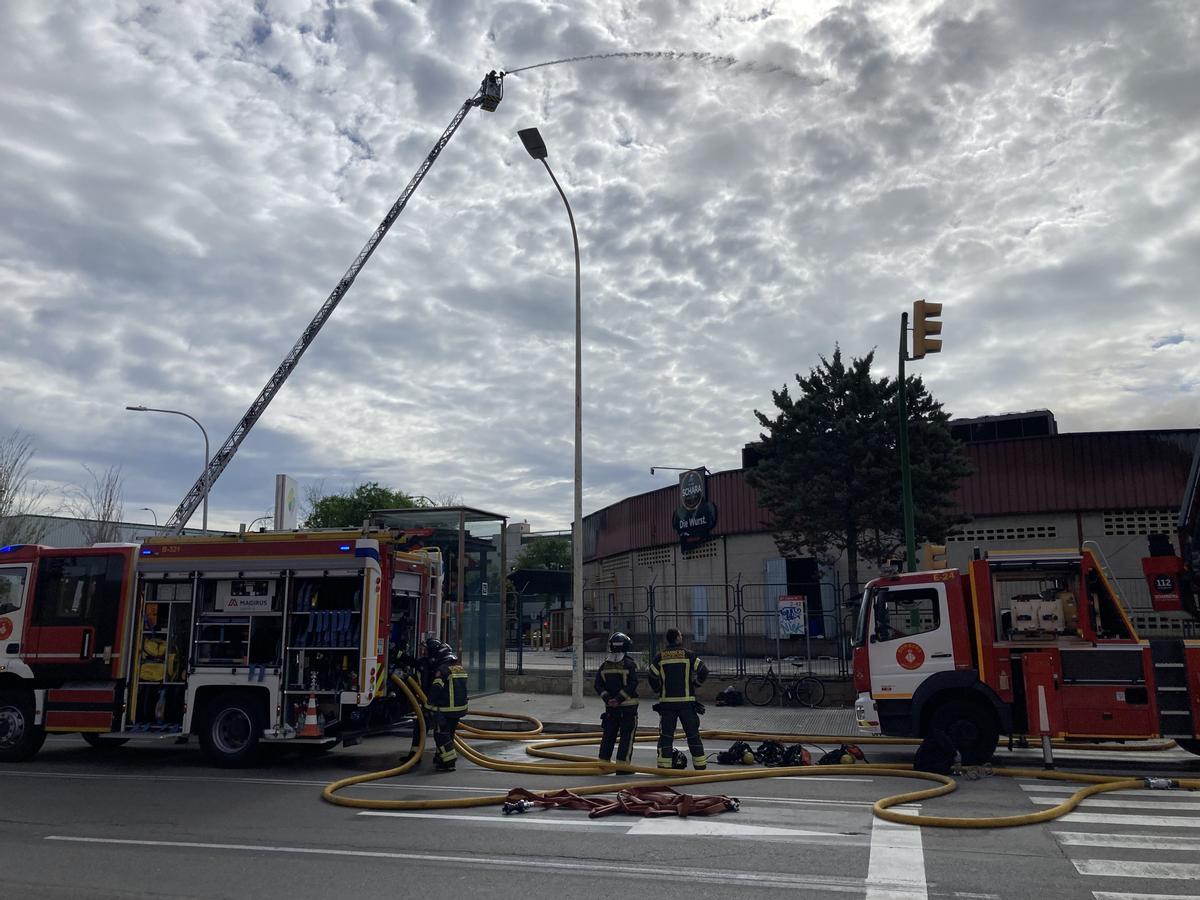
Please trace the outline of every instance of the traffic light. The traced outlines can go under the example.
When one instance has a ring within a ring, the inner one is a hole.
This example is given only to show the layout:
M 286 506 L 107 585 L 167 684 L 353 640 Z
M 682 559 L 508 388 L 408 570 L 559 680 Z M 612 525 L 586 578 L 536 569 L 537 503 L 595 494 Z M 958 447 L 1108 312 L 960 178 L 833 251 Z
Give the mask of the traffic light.
M 938 570 L 947 568 L 947 549 L 945 545 L 939 545 L 927 543 L 922 546 L 922 557 L 920 567 L 922 571 Z
M 940 352 L 942 341 L 928 336 L 941 334 L 942 322 L 935 319 L 941 315 L 942 304 L 930 302 L 925 300 L 918 300 L 913 303 L 913 349 L 912 358 L 921 360 L 926 354 Z

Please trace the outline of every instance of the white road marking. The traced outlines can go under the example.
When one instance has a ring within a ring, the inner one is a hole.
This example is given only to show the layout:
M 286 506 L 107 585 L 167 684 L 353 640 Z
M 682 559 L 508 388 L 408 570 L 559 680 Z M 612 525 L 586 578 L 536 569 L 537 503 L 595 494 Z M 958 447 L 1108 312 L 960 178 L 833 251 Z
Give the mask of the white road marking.
M 1083 875 L 1127 877 L 1151 879 L 1193 879 L 1200 878 L 1200 864 L 1192 863 L 1155 862 L 1124 860 L 1084 859 L 1072 861 L 1079 873 Z
M 1106 833 L 1087 832 L 1051 832 L 1061 844 L 1079 846 L 1091 846 L 1136 849 L 1148 849 L 1168 851 L 1179 850 L 1194 851 L 1197 843 L 1193 837 L 1179 837 L 1155 834 Z
M 3 774 L 8 777 L 114 781 L 118 780 L 133 781 L 146 784 L 154 782 L 246 784 L 324 788 L 328 782 L 323 780 L 288 779 L 224 776 L 187 776 L 155 774 L 151 776 L 110 773 L 55 772 L 6 769 Z M 355 785 L 354 790 L 364 789 L 421 792 L 466 792 L 488 794 L 499 794 L 508 792 L 504 786 L 487 787 L 452 784 L 421 784 L 410 781 L 381 781 Z M 870 808 L 874 801 L 861 801 L 801 798 L 777 798 L 757 796 L 739 796 L 740 800 L 787 805 L 825 805 Z M 839 778 L 822 777 L 820 781 L 854 781 L 870 783 L 873 779 Z M 803 780 L 798 777 L 778 780 Z
M 148 785 L 155 782 L 254 784 L 261 785 L 323 787 L 330 782 L 323 780 L 275 779 L 244 777 L 154 775 L 133 775 L 109 773 L 82 773 L 48 772 L 4 769 L 4 777 L 19 777 L 98 780 L 108 781 L 117 780 L 136 781 Z M 409 782 L 373 782 L 354 785 L 355 789 L 366 788 L 405 791 L 459 791 L 497 794 L 507 792 L 504 787 L 484 787 L 449 785 L 422 785 Z
M 1082 801 L 1082 808 L 1108 808 L 1131 809 L 1164 810 L 1178 810 L 1200 812 L 1200 806 L 1196 801 L 1190 802 L 1184 802 L 1165 800 L 1106 799 L 1092 796 Z M 1029 797 L 1030 801 L 1036 804 L 1053 806 L 1064 802 L 1065 798 L 1059 797 Z
M 494 812 L 489 815 L 445 814 L 438 812 L 397 811 L 385 810 L 370 810 L 357 813 L 358 816 L 404 818 L 425 818 L 441 820 L 456 820 L 487 824 L 534 826 L 561 827 L 565 825 L 573 826 L 630 828 L 633 823 L 629 821 L 600 820 L 584 818 L 566 821 L 562 819 L 552 820 L 532 814 L 523 814 L 511 816 L 498 815 Z
M 1133 825 L 1153 827 L 1200 828 L 1200 818 L 1184 816 L 1123 815 L 1117 814 L 1072 812 L 1057 820 L 1062 823 L 1079 823 L 1125 825 Z
M 655 835 L 660 836 L 697 836 L 753 839 L 757 837 L 838 837 L 845 841 L 845 837 L 826 831 L 813 831 L 736 823 L 701 817 L 659 817 L 638 819 L 628 831 L 631 836 Z
M 1098 900 L 1200 900 L 1200 895 L 1153 894 L 1093 891 L 1093 899 Z
M 869 865 L 866 883 L 866 900 L 924 900 L 928 897 L 921 828 L 874 818 L 872 822 Z
M 864 887 L 863 879 L 837 876 L 688 868 L 622 866 L 616 867 L 609 861 L 594 863 L 555 861 L 522 857 L 497 857 L 457 856 L 395 851 L 373 851 L 324 848 L 127 839 L 51 835 L 44 838 L 49 841 L 175 849 L 193 849 L 256 853 L 269 853 L 413 861 L 448 865 L 453 867 L 474 866 L 522 870 L 567 871 L 596 874 L 607 880 L 617 878 L 729 884 L 741 887 L 771 887 L 806 891 L 817 890 L 861 895 Z M 877 896 L 908 897 L 906 893 Z M 905 890 L 908 885 L 893 885 L 889 887 Z M 878 885 L 882 890 L 890 886 L 881 881 Z M 976 897 L 986 897 L 995 895 L 972 895 Z
M 1194 799 L 1200 803 L 1200 791 L 1193 791 L 1184 789 L 1156 790 L 1137 788 L 1116 791 L 1104 792 L 1104 796 L 1169 796 L 1175 798 L 1181 798 Z M 1020 787 L 1028 793 L 1059 793 L 1072 794 L 1088 786 L 1082 783 L 1072 784 L 1037 782 L 1020 782 Z

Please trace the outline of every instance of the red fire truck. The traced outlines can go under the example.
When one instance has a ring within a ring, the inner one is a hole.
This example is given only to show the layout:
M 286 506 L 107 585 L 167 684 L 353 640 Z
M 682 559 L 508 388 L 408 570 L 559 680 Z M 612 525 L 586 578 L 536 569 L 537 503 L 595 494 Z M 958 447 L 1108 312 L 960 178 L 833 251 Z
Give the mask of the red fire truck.
M 94 747 L 136 741 L 184 740 L 195 734 L 206 754 L 219 765 L 249 764 L 270 741 L 331 747 L 392 726 L 408 711 L 386 688 L 390 657 L 394 650 L 415 647 L 419 636 L 438 633 L 441 563 L 436 551 L 399 551 L 397 534 L 383 530 L 260 533 L 233 536 L 153 538 L 144 543 L 68 548 L 22 545 L 0 548 L 0 761 L 25 760 L 36 754 L 48 733 L 80 733 Z
M 1140 640 L 1097 546 L 1086 542 L 1081 550 L 977 554 L 966 570 L 923 571 L 878 578 L 869 583 L 862 598 L 854 649 L 853 678 L 858 695 L 856 710 L 859 728 L 873 734 L 924 737 L 943 730 L 958 739 L 964 762 L 975 765 L 991 758 L 1001 734 L 1089 740 L 1172 738 L 1187 750 L 1200 755 L 1200 641 L 1179 638 Z

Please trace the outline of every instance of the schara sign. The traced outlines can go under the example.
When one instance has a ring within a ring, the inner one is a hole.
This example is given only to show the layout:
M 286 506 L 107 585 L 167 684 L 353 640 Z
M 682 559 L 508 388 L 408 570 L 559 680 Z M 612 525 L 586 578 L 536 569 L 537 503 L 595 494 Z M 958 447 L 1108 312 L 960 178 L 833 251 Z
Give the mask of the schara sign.
M 672 517 L 672 524 L 679 535 L 681 548 L 686 550 L 707 539 L 711 530 L 715 527 L 717 520 L 717 508 L 707 497 L 707 485 L 706 470 L 702 468 L 685 471 L 680 477 L 680 502 Z

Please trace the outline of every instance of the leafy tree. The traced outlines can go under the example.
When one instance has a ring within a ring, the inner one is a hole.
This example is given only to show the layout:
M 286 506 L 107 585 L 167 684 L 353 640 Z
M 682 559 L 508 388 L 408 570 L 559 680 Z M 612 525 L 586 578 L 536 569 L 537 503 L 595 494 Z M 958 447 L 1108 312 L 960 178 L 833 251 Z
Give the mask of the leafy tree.
M 40 542 L 44 538 L 49 525 L 40 516 L 53 512 L 43 508 L 47 491 L 29 480 L 29 466 L 35 454 L 32 436 L 19 430 L 15 430 L 0 440 L 0 545 Z
M 898 381 L 871 378 L 872 353 L 845 366 L 839 347 L 806 377 L 796 375 L 798 394 L 794 399 L 786 386 L 771 394 L 778 413 L 772 417 L 754 410 L 763 431 L 760 436 L 761 463 L 747 472 L 747 480 L 757 490 L 760 504 L 772 513 L 780 552 L 798 555 L 846 552 L 850 584 L 857 590 L 859 556 L 878 563 L 894 557 L 904 544 L 901 481 L 898 445 Z M 906 386 L 916 542 L 944 540 L 947 530 L 960 521 L 951 514 L 952 496 L 959 479 L 970 472 L 969 463 L 948 427 L 949 418 L 918 377 L 907 377 Z
M 312 528 L 359 527 L 369 517 L 372 510 L 406 508 L 415 508 L 423 505 L 407 493 L 382 486 L 377 481 L 363 483 L 343 494 L 324 494 L 320 487 L 310 488 L 306 497 L 309 508 L 304 527 Z
M 542 538 L 523 545 L 516 562 L 518 568 L 571 571 L 573 563 L 573 558 L 570 542 L 564 539 L 554 538 Z

